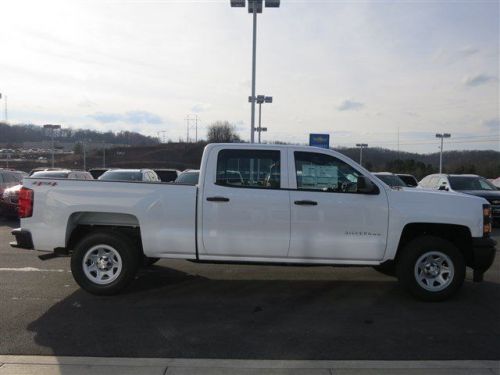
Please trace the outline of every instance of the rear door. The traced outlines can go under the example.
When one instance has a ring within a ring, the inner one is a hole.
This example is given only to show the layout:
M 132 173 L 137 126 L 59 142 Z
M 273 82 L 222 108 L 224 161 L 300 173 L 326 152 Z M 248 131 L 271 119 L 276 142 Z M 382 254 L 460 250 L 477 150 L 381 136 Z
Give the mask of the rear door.
M 291 191 L 291 237 L 289 258 L 325 260 L 382 260 L 386 247 L 388 223 L 388 203 L 385 191 L 380 186 L 378 194 L 367 194 L 357 193 L 357 178 L 363 174 L 335 156 L 319 152 L 291 151 L 288 157 L 290 161 L 290 186 L 297 188 Z
M 217 167 L 212 171 L 207 171 L 202 192 L 202 237 L 203 249 L 199 249 L 200 256 L 235 258 L 267 258 L 286 257 L 289 248 L 290 232 L 290 210 L 289 191 L 282 189 L 288 178 L 283 166 L 286 152 L 279 149 L 259 148 L 253 149 L 234 149 L 228 148 L 214 149 L 209 156 L 208 165 Z

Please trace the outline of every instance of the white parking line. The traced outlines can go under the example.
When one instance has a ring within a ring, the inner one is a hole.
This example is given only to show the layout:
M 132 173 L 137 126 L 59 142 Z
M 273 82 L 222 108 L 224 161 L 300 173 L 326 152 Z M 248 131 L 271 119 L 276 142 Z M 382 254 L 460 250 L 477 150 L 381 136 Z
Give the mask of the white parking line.
M 43 269 L 32 267 L 23 267 L 21 268 L 0 268 L 0 271 L 13 272 L 65 272 L 65 270 L 61 269 Z

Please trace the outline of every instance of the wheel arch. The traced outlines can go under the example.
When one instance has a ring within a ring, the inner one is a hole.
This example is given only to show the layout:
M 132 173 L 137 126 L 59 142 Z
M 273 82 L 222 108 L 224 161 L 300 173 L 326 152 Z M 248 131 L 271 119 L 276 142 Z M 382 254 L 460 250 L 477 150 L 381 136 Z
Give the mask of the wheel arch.
M 442 238 L 447 240 L 457 247 L 464 256 L 467 265 L 472 261 L 472 237 L 470 229 L 466 226 L 453 224 L 431 223 L 410 223 L 405 225 L 401 234 L 397 249 L 395 260 L 397 262 L 398 258 L 405 246 L 415 238 L 426 235 L 430 235 Z
M 139 221 L 137 217 L 131 214 L 103 212 L 83 212 L 72 213 L 68 220 L 66 231 L 66 251 L 70 252 L 74 247 L 82 238 L 91 233 L 97 231 L 102 231 L 113 232 L 117 234 L 123 235 L 136 242 L 136 247 L 140 249 L 142 254 L 142 244 Z

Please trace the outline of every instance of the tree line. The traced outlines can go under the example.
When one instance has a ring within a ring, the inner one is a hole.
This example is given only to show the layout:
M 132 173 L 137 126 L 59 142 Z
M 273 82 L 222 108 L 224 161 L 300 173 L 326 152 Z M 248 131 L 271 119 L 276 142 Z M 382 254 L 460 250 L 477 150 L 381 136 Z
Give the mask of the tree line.
M 63 128 L 54 131 L 54 139 L 66 142 L 103 142 L 109 144 L 117 144 L 135 146 L 139 146 L 154 145 L 159 143 L 157 138 L 143 135 L 135 132 L 125 131 L 113 132 L 109 131 L 105 132 L 101 132 L 87 129 L 81 129 Z M 29 124 L 23 125 L 9 125 L 4 123 L 0 123 L 0 143 L 10 144 L 15 145 L 24 142 L 38 142 L 50 140 L 52 135 L 50 129 L 45 129 L 41 126 Z

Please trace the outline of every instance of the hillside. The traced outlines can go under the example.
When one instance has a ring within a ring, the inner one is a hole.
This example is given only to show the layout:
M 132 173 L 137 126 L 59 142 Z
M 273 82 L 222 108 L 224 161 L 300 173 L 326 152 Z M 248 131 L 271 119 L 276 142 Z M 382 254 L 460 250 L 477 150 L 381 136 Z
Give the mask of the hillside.
M 136 146 L 158 144 L 158 140 L 153 137 L 145 136 L 135 132 L 124 131 L 116 132 L 101 132 L 85 129 L 76 129 L 64 128 L 54 131 L 54 137 L 56 142 L 81 142 L 83 141 L 95 143 L 118 144 Z M 7 148 L 16 148 L 20 146 L 25 142 L 41 142 L 51 140 L 51 131 L 43 128 L 42 126 L 29 124 L 23 125 L 10 125 L 0 122 L 0 144 Z
M 176 169 L 199 168 L 205 142 L 197 143 L 170 143 L 153 146 L 135 147 L 117 147 L 106 152 L 106 166 L 111 167 L 178 168 Z M 423 154 L 400 152 L 398 161 L 398 152 L 380 148 L 369 149 L 363 151 L 363 165 L 372 171 L 387 171 L 413 174 L 419 179 L 426 175 L 437 172 L 439 164 L 439 153 Z M 495 151 L 448 151 L 443 154 L 443 168 L 446 173 L 476 173 L 489 178 L 495 178 L 500 176 L 500 153 Z M 87 167 L 102 167 L 102 152 L 98 151 L 87 158 Z M 82 156 L 77 154 L 60 161 L 68 167 L 76 165 L 81 168 L 82 164 Z M 359 149 L 353 148 L 343 148 L 336 150 L 359 162 Z

